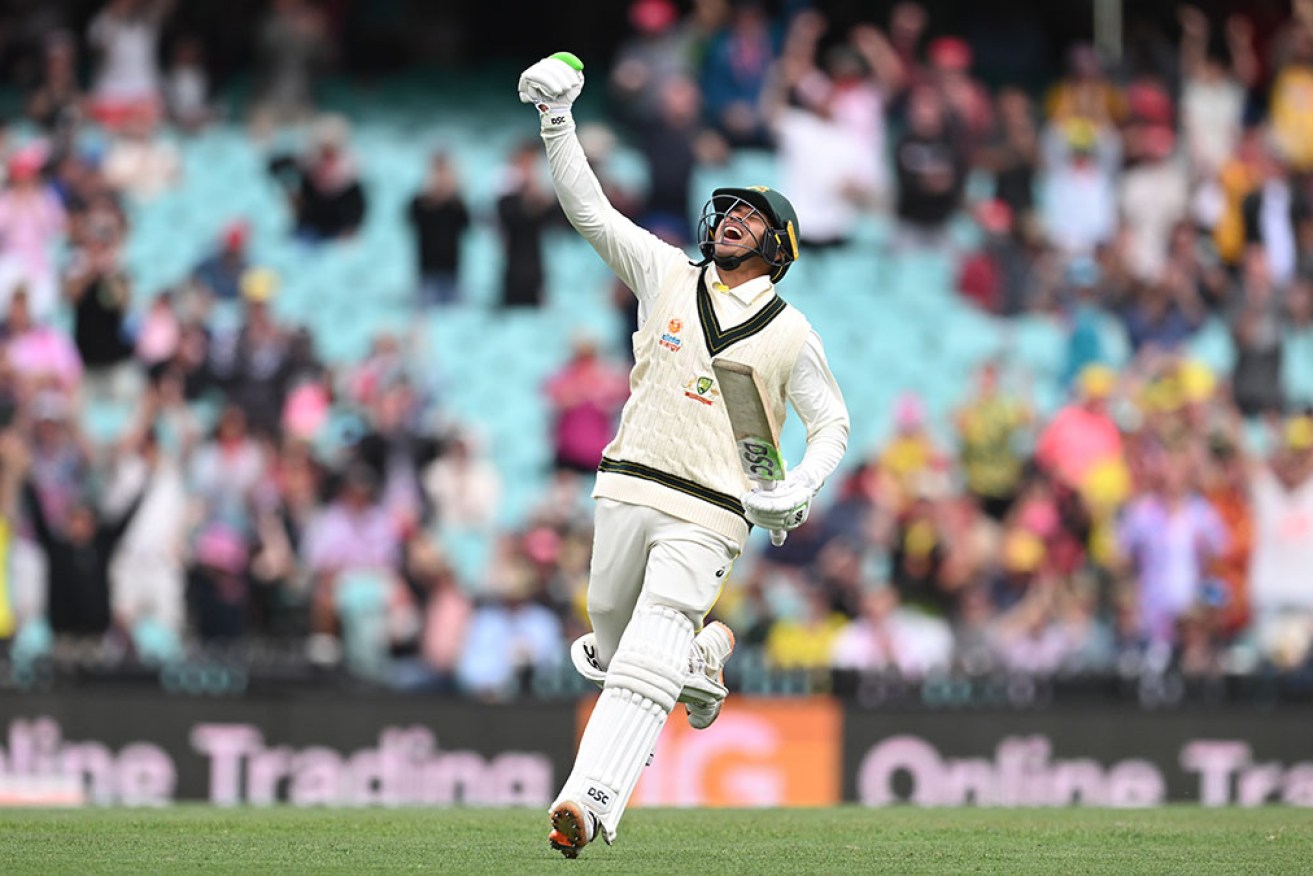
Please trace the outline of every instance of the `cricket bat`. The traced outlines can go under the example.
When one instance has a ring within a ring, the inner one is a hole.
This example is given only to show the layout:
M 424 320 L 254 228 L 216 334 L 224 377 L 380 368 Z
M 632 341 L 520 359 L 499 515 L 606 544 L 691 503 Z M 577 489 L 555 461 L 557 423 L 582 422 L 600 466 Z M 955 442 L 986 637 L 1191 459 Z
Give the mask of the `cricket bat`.
M 723 358 L 714 358 L 712 366 L 730 421 L 741 465 L 745 474 L 764 490 L 771 490 L 785 478 L 785 468 L 779 445 L 779 428 L 766 401 L 766 391 L 759 376 L 751 366 Z M 782 530 L 773 530 L 770 535 L 772 544 L 778 547 L 784 543 L 788 533 Z

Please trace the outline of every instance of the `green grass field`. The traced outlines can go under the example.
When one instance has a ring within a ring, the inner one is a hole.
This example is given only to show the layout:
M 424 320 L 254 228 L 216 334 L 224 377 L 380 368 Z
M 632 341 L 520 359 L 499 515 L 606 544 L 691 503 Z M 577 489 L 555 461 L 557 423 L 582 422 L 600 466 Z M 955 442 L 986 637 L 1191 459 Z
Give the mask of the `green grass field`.
M 545 815 L 529 810 L 316 810 L 185 807 L 161 810 L 0 811 L 0 872 L 5 874 L 170 873 L 379 873 L 384 872 L 483 873 L 513 876 L 535 873 L 675 873 L 702 876 L 726 873 L 934 873 L 1083 874 L 1173 873 L 1264 874 L 1313 872 L 1313 811 L 1284 808 L 1210 810 L 1178 807 L 1156 810 L 960 810 L 868 809 L 717 811 L 638 810 L 630 813 L 615 847 L 591 846 L 575 861 L 567 861 L 547 847 Z

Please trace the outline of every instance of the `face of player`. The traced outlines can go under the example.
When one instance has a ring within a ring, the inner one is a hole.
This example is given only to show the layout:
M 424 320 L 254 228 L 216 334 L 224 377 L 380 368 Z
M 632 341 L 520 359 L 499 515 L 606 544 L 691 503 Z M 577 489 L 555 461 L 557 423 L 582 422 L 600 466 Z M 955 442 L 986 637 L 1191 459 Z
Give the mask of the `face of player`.
M 765 218 L 750 205 L 739 203 L 734 206 L 717 225 L 715 235 L 717 257 L 731 257 L 742 254 L 746 251 L 760 250 L 768 227 Z

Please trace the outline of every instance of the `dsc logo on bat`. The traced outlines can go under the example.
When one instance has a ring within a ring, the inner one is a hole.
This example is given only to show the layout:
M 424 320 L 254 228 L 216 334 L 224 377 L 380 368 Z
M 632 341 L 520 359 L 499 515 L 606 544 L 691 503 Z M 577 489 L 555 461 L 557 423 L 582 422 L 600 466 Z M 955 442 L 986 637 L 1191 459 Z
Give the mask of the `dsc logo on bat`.
M 763 481 L 780 481 L 785 479 L 784 465 L 779 451 L 770 442 L 752 438 L 744 438 L 736 442 L 744 469 L 752 478 Z

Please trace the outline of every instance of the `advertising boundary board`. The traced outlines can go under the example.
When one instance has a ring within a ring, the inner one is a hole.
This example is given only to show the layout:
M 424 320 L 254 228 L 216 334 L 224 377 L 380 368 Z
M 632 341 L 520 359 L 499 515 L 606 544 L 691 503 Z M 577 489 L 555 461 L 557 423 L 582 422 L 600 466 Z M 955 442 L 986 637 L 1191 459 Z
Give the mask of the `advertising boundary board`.
M 320 695 L 222 700 L 161 696 L 155 692 L 79 692 L 0 696 L 0 798 L 21 798 L 25 788 L 43 788 L 57 778 L 73 776 L 84 791 L 84 803 L 162 805 L 175 800 L 207 801 L 223 805 L 289 803 L 296 805 L 548 805 L 570 766 L 574 743 L 574 705 L 566 703 L 528 703 L 503 706 L 440 698 Z
M 1277 804 L 1313 807 L 1313 708 L 1270 710 L 1223 708 L 1150 711 L 1114 704 L 1030 711 L 902 710 L 868 711 L 825 698 L 759 699 L 735 696 L 710 732 L 692 732 L 678 709 L 634 798 L 635 805 L 708 806 L 822 806 L 845 800 L 866 805 L 1101 806 L 1133 807 L 1192 801 L 1211 806 Z M 0 697 L 0 805 L 160 804 L 201 800 L 221 805 L 547 805 L 568 772 L 581 725 L 593 701 L 495 705 L 442 698 L 325 694 L 216 700 L 135 691 L 82 690 L 49 694 L 13 694 Z
M 845 710 L 843 797 L 868 806 L 907 804 L 926 806 L 1152 806 L 1174 802 L 1195 802 L 1209 806 L 1282 804 L 1313 807 L 1313 708 L 1296 708 L 1268 711 L 1214 708 L 1155 712 L 1113 705 L 1028 712 L 934 712 Z

